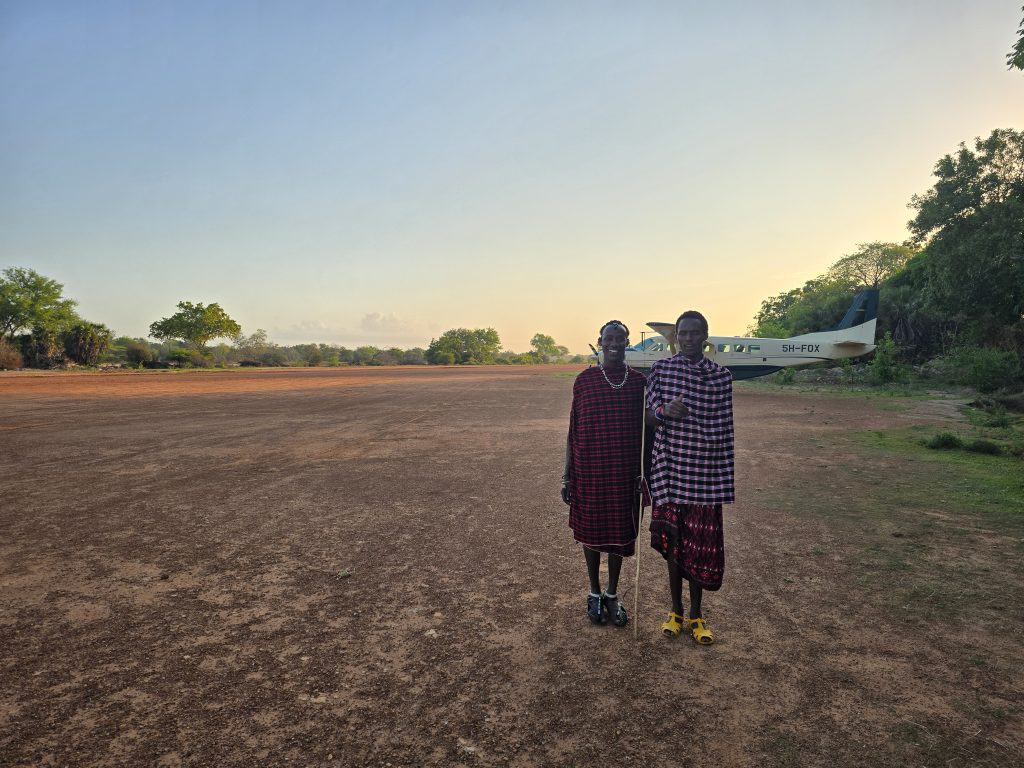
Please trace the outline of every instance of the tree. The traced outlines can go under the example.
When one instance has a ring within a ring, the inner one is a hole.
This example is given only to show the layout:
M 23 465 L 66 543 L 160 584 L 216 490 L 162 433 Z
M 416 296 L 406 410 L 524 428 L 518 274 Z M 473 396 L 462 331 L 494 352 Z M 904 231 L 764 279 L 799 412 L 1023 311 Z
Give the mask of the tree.
M 206 305 L 183 301 L 176 304 L 180 311 L 169 317 L 150 324 L 150 336 L 159 339 L 179 339 L 200 350 L 212 339 L 220 337 L 237 337 L 242 332 L 239 324 L 229 317 L 219 304 L 213 303 Z
M 67 327 L 77 319 L 74 308 L 77 302 L 63 297 L 63 285 L 55 280 L 44 277 L 32 269 L 11 267 L 3 270 L 0 280 L 0 336 L 6 336 L 11 342 L 19 331 L 34 328 L 43 328 L 58 331 Z
M 155 361 L 157 356 L 155 351 L 149 343 L 141 339 L 128 340 L 125 344 L 125 358 L 128 363 L 135 366 L 140 366 Z
M 318 344 L 311 343 L 296 345 L 293 349 L 298 355 L 301 362 L 308 366 L 319 366 L 323 360 L 323 354 Z
M 842 258 L 833 265 L 829 271 L 829 276 L 841 283 L 854 285 L 858 288 L 877 288 L 885 281 L 903 269 L 906 264 L 917 252 L 914 247 L 892 243 L 872 242 L 859 245 L 857 251 Z
M 21 337 L 23 355 L 30 366 L 36 368 L 53 368 L 63 365 L 66 359 L 59 332 L 51 327 L 34 327 L 30 333 Z
M 447 331 L 437 339 L 432 339 L 427 351 L 427 359 L 432 364 L 450 364 L 449 359 L 458 364 L 482 364 L 493 363 L 500 350 L 500 339 L 494 328 L 480 329 L 468 329 L 460 328 Z
M 110 330 L 102 324 L 82 322 L 75 325 L 64 333 L 63 338 L 65 351 L 68 357 L 75 362 L 82 365 L 94 365 L 105 351 L 110 347 L 112 334 Z
M 827 274 L 806 282 L 804 286 L 778 295 L 765 300 L 756 316 L 751 332 L 757 337 L 780 338 L 821 330 L 835 324 L 843 316 L 856 292 L 857 285 L 848 279 Z
M 319 348 L 321 356 L 322 364 L 329 366 L 337 366 L 339 363 L 339 352 L 338 348 L 324 343 L 320 343 Z
M 0 335 L 0 370 L 16 370 L 21 368 L 24 363 L 21 353 L 9 342 Z
M 923 245 L 921 284 L 930 306 L 962 320 L 970 340 L 986 341 L 1024 320 L 1024 146 L 1024 132 L 998 128 L 987 139 L 976 138 L 973 151 L 961 143 L 957 152 L 940 159 L 934 169 L 936 181 L 931 191 L 913 197 L 911 205 L 918 213 L 908 225 L 916 243 Z
M 233 337 L 232 341 L 235 348 L 241 355 L 252 358 L 256 357 L 267 349 L 271 345 L 268 339 L 267 332 L 263 329 L 257 329 L 254 333 L 247 337 L 243 334 L 239 333 Z
M 569 352 L 568 348 L 557 344 L 551 336 L 540 333 L 536 333 L 531 340 L 532 354 L 541 362 L 548 362 L 568 356 Z
M 1024 20 L 1023 18 L 1018 29 L 1018 39 L 1013 47 L 1007 57 L 1008 68 L 1013 69 L 1024 70 Z
M 532 338 L 530 343 L 533 351 L 541 360 L 546 360 L 558 356 L 558 347 L 553 337 L 540 333 L 536 333 Z
M 404 365 L 423 365 L 427 363 L 426 352 L 423 348 L 414 347 L 406 350 L 402 353 L 401 363 Z
M 376 365 L 381 364 L 377 360 L 380 350 L 374 346 L 368 345 L 356 348 L 352 354 L 352 363 L 358 365 Z

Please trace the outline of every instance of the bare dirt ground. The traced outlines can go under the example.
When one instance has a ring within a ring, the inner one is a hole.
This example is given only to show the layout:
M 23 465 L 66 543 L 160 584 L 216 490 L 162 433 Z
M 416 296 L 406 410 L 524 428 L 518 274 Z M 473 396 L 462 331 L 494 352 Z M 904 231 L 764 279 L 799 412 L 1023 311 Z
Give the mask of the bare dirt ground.
M 861 454 L 845 434 L 954 417 L 925 407 L 895 413 L 864 399 L 737 389 L 738 503 L 726 513 L 726 585 L 704 602 L 719 641 L 709 649 L 659 635 L 668 600 L 662 561 L 643 547 L 639 634 L 585 622 L 585 569 L 558 497 L 573 368 L 495 368 L 459 369 L 337 369 L 146 375 L 6 375 L 0 383 L 0 765 L 315 766 L 829 765 L 1023 765 L 1024 621 L 1019 604 L 989 606 L 981 624 L 935 616 L 903 620 L 857 572 L 866 536 L 895 542 L 898 510 L 875 517 L 871 531 L 835 525 L 814 511 L 838 508 L 863 487 L 900 482 L 901 466 Z M 950 534 L 933 543 L 950 569 L 964 558 L 991 571 L 1021 550 L 1018 543 L 978 522 L 965 539 Z M 620 591 L 632 597 L 632 560 Z M 1020 586 L 1019 571 L 1002 577 L 1011 590 Z

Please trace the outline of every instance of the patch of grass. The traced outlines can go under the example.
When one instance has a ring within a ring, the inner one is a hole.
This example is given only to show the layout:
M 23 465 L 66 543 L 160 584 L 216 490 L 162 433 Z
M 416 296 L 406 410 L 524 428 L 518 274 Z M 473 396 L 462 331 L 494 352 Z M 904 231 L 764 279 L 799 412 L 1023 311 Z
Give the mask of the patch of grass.
M 968 442 L 965 446 L 966 450 L 976 453 L 991 455 L 1000 455 L 1003 451 L 1002 447 L 997 443 L 984 439 L 980 438 Z
M 793 487 L 777 486 L 769 496 L 771 502 L 798 515 L 825 521 L 847 548 L 840 550 L 851 580 L 900 621 L 944 621 L 970 615 L 981 621 L 1004 622 L 1008 608 L 1024 598 L 1024 475 L 1018 458 L 957 450 L 930 450 L 922 439 L 932 427 L 915 426 L 897 429 L 865 431 L 842 436 L 843 449 L 862 457 L 831 468 L 827 482 L 803 484 L 797 493 Z
M 920 400 L 927 399 L 957 399 L 962 397 L 962 392 L 942 391 L 926 387 L 924 383 L 914 382 L 897 383 L 878 386 L 872 386 L 859 382 L 828 383 L 822 382 L 804 382 L 782 385 L 776 383 L 776 375 L 739 381 L 734 384 L 735 389 L 751 389 L 757 391 L 782 392 L 806 395 L 813 394 L 822 394 L 853 397 Z
M 900 484 L 886 486 L 886 493 L 893 501 L 911 507 L 935 508 L 939 503 L 943 508 L 984 515 L 989 524 L 1011 525 L 1017 533 L 1024 532 L 1024 477 L 1019 462 L 1011 457 L 959 451 L 931 451 L 915 438 L 917 429 L 866 431 L 851 436 L 856 443 L 885 459 L 912 458 L 921 469 L 912 475 L 901 466 Z
M 945 450 L 958 449 L 963 448 L 963 442 L 956 434 L 949 432 L 939 432 L 924 442 L 925 446 L 931 449 Z

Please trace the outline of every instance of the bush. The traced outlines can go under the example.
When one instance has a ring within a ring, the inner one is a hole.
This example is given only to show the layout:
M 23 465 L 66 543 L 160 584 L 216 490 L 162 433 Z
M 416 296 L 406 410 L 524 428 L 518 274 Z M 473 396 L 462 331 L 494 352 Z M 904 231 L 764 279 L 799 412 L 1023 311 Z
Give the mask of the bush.
M 156 353 L 148 344 L 138 341 L 131 341 L 125 344 L 125 358 L 128 363 L 135 366 L 143 366 L 156 360 Z
M 950 379 L 955 383 L 970 386 L 983 393 L 991 393 L 1011 385 L 1021 377 L 1021 365 L 1017 355 L 1010 351 L 980 347 L 961 347 L 943 359 L 943 368 Z
M 413 348 L 403 351 L 401 361 L 403 365 L 423 365 L 427 363 L 426 352 L 423 348 Z
M 438 351 L 431 355 L 433 363 L 439 365 L 455 365 L 455 356 L 453 352 L 449 351 Z
M 167 354 L 167 359 L 170 361 L 175 363 L 180 367 L 186 367 L 189 365 L 191 356 L 188 350 L 182 349 L 176 349 Z
M 897 346 L 893 340 L 891 332 L 886 332 L 885 336 L 878 343 L 875 350 L 874 356 L 869 365 L 869 376 L 871 381 L 876 384 L 885 384 L 906 380 L 908 372 L 907 366 L 897 359 Z
M 796 375 L 794 368 L 783 368 L 775 374 L 774 378 L 776 383 L 783 385 L 787 385 L 792 384 L 795 380 Z
M 211 367 L 211 360 L 198 350 L 180 348 L 172 351 L 167 356 L 169 360 L 177 363 L 179 367 L 185 368 L 194 367 Z
M 1024 391 L 1016 393 L 996 396 L 994 399 L 999 405 L 1009 410 L 1024 414 Z
M 0 338 L 0 370 L 16 370 L 22 368 L 24 363 L 21 353 L 12 345 L 4 339 Z
M 925 442 L 925 446 L 932 449 L 944 450 L 959 449 L 963 447 L 963 441 L 956 435 L 949 432 L 940 432 Z
M 272 367 L 283 367 L 288 365 L 289 361 L 287 355 L 281 350 L 277 348 L 272 348 L 260 354 L 257 359 L 258 365 Z
M 83 322 L 75 325 L 69 329 L 63 334 L 64 348 L 68 357 L 75 362 L 82 365 L 95 365 L 103 353 L 109 348 L 111 341 L 111 332 L 105 325 L 94 323 Z
M 30 334 L 21 337 L 22 343 L 22 354 L 29 366 L 44 369 L 62 366 L 66 361 L 63 346 L 58 332 L 54 329 L 35 327 Z
M 1002 447 L 998 444 L 992 441 L 984 439 L 975 439 L 965 445 L 966 450 L 977 453 L 992 455 L 998 455 L 1002 453 Z

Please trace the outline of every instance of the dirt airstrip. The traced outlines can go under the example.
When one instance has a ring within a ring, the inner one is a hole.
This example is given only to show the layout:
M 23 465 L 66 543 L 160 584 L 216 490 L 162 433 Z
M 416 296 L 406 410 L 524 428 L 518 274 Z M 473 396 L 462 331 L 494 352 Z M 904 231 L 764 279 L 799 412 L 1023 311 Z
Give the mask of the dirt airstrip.
M 176 374 L 0 375 L 0 766 L 247 766 L 904 765 L 941 765 L 989 737 L 981 764 L 1020 764 L 1021 640 L 1008 631 L 992 638 L 990 661 L 970 668 L 955 653 L 959 637 L 938 621 L 908 628 L 863 595 L 846 556 L 858 546 L 812 515 L 793 515 L 775 501 L 789 493 L 837 506 L 858 487 L 845 468 L 860 461 L 839 435 L 950 417 L 924 408 L 894 414 L 861 399 L 737 389 L 738 503 L 726 513 L 726 585 L 706 600 L 706 612 L 720 642 L 708 649 L 659 635 L 667 598 L 662 562 L 643 547 L 638 641 L 631 630 L 590 627 L 584 618 L 585 571 L 558 495 L 573 368 L 461 368 L 333 369 Z M 977 714 L 978 692 L 1002 716 Z M 632 560 L 621 591 L 633 596 Z

